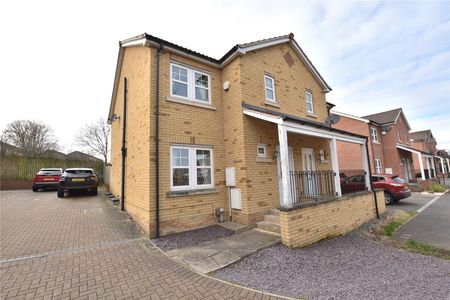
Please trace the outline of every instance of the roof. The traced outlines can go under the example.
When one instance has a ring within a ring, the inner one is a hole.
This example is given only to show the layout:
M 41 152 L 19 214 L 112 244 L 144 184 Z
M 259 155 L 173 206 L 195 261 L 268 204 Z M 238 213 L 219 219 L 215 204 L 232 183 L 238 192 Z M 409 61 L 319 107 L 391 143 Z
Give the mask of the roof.
M 409 152 L 415 153 L 419 153 L 431 156 L 433 156 L 433 154 L 429 152 L 424 151 L 417 149 L 401 144 L 397 144 L 396 147 L 400 149 L 405 150 Z
M 398 109 L 395 109 L 370 115 L 364 116 L 361 118 L 365 118 L 375 122 L 381 124 L 395 123 L 397 120 L 402 110 L 401 108 L 396 108 Z
M 241 107 L 248 109 L 273 116 L 281 117 L 284 120 L 288 120 L 293 121 L 302 125 L 307 125 L 322 129 L 325 129 L 331 132 L 335 132 L 347 135 L 365 139 L 368 137 L 366 136 L 357 134 L 342 130 L 334 128 L 325 123 L 314 121 L 284 113 L 277 111 L 272 110 L 261 107 L 248 104 L 243 102 Z
M 169 51 L 192 58 L 206 64 L 219 68 L 224 67 L 236 57 L 244 55 L 248 52 L 280 44 L 287 43 L 293 48 L 298 56 L 322 88 L 324 92 L 328 92 L 332 90 L 324 79 L 315 67 L 294 38 L 294 34 L 289 34 L 256 41 L 247 43 L 237 44 L 234 46 L 219 59 L 213 58 L 209 56 L 173 43 L 146 33 L 135 36 L 119 42 L 119 53 L 116 67 L 116 71 L 110 109 L 108 120 L 112 117 L 112 112 L 117 90 L 123 58 L 123 50 L 125 47 L 138 46 L 148 46 L 161 47 Z
M 426 140 L 429 138 L 433 138 L 433 136 L 431 130 L 422 130 L 424 131 L 411 132 L 410 134 L 410 138 L 416 141 L 425 140 Z

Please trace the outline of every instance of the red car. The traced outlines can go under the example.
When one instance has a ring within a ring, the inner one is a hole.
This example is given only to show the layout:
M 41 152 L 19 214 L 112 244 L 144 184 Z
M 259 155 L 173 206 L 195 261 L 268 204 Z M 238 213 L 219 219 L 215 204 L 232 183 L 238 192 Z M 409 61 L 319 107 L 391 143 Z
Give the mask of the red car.
M 393 204 L 394 201 L 398 201 L 401 199 L 407 198 L 411 196 L 411 192 L 406 182 L 401 178 L 397 175 L 385 174 L 377 174 L 372 176 L 373 188 L 380 188 L 384 189 L 385 201 L 387 205 Z
M 37 192 L 39 189 L 43 189 L 52 188 L 56 189 L 61 177 L 63 170 L 62 168 L 43 168 L 39 170 L 39 171 L 34 177 L 33 181 L 33 185 L 32 188 L 33 192 Z

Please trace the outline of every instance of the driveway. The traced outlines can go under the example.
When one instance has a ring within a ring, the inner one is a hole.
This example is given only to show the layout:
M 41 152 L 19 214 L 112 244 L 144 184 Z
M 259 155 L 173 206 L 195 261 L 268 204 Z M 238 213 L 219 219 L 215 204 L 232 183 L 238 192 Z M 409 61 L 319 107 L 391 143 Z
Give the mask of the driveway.
M 450 194 L 443 195 L 410 221 L 399 229 L 394 235 L 394 239 L 410 239 L 419 241 L 425 243 L 431 244 L 437 247 L 450 250 Z
M 104 196 L 81 196 L 58 199 L 55 192 L 4 191 L 0 193 L 0 234 L 1 238 L 0 251 L 0 299 L 7 299 L 189 299 L 266 299 L 275 298 L 264 294 L 203 276 L 188 270 L 165 256 L 146 238 L 139 232 L 134 224 L 128 217 L 109 204 Z
M 396 202 L 392 205 L 387 206 L 388 210 L 393 210 L 412 211 L 416 211 L 427 204 L 427 203 L 431 201 L 435 196 L 431 195 L 427 195 L 418 193 L 412 193 L 411 197 Z

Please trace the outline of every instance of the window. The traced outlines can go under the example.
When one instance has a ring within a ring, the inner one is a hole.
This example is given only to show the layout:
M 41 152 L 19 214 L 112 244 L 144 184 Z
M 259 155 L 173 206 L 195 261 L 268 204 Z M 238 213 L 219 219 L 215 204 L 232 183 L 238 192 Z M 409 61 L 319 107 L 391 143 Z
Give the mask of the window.
M 189 146 L 171 146 L 171 190 L 188 190 L 210 188 L 214 186 L 213 181 L 213 166 L 212 149 Z
M 305 96 L 307 111 L 309 113 L 314 113 L 313 104 L 313 97 L 311 92 L 307 91 L 305 92 Z
M 275 93 L 274 79 L 272 77 L 265 75 L 264 77 L 265 85 L 265 89 L 266 99 L 267 101 L 276 102 Z
M 175 64 L 171 64 L 171 72 L 170 92 L 171 96 L 185 99 L 186 100 L 203 103 L 211 103 L 210 94 L 210 75 L 205 73 Z
M 267 152 L 266 145 L 264 144 L 258 144 L 257 149 L 257 156 L 260 158 L 266 158 L 267 156 Z
M 379 159 L 375 159 L 375 166 L 376 172 L 377 174 L 381 174 L 382 168 L 381 160 Z
M 378 143 L 378 140 L 377 129 L 372 127 L 370 128 L 371 134 L 371 138 L 372 142 Z

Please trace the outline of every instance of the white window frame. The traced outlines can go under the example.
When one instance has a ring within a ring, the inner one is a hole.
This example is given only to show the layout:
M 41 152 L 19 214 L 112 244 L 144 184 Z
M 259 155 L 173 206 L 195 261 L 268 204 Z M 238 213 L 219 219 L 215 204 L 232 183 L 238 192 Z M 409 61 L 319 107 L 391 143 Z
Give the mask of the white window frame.
M 372 127 L 370 128 L 371 134 L 371 141 L 375 143 L 379 143 L 378 136 L 378 132 L 376 128 Z
M 213 149 L 210 147 L 199 146 L 193 145 L 172 145 L 170 148 L 170 191 L 174 191 L 197 190 L 214 188 L 214 172 Z M 184 186 L 173 186 L 173 172 L 174 168 L 189 168 L 189 184 Z M 188 150 L 188 167 L 177 167 L 173 166 L 173 149 L 184 149 Z M 197 168 L 211 168 L 211 184 L 197 184 Z M 196 166 L 196 150 L 206 150 L 210 151 L 210 166 Z
M 258 144 L 257 147 L 257 154 L 258 158 L 267 158 L 267 145 L 265 144 Z M 259 151 L 260 149 L 264 149 L 263 150 L 264 153 L 260 153 Z
M 264 79 L 265 93 L 266 101 L 267 101 L 271 102 L 276 103 L 275 85 L 275 83 L 274 78 L 268 75 L 264 75 Z M 271 90 L 273 94 L 273 99 L 268 98 L 267 90 Z M 266 84 L 266 79 L 269 79 L 272 83 L 272 88 L 268 87 Z
M 170 63 L 170 95 L 171 97 L 203 104 L 212 104 L 211 85 L 211 75 L 202 71 L 185 66 L 180 64 L 174 63 Z M 173 81 L 179 82 L 176 79 L 173 79 L 173 68 L 174 66 L 182 69 L 187 70 L 187 82 L 181 82 L 179 83 L 187 84 L 187 97 L 172 94 Z M 195 73 L 202 75 L 208 76 L 208 88 L 200 86 L 196 86 L 195 81 Z M 195 88 L 198 87 L 208 91 L 208 101 L 199 100 L 195 98 Z
M 305 97 L 306 107 L 307 113 L 315 114 L 314 113 L 313 96 L 313 95 L 311 91 L 305 91 Z M 308 104 L 311 104 L 311 110 L 308 109 Z M 307 95 L 310 95 L 309 99 L 311 100 L 309 102 L 308 99 Z
M 376 174 L 381 174 L 382 168 L 382 166 L 381 159 L 375 159 L 375 166 Z

